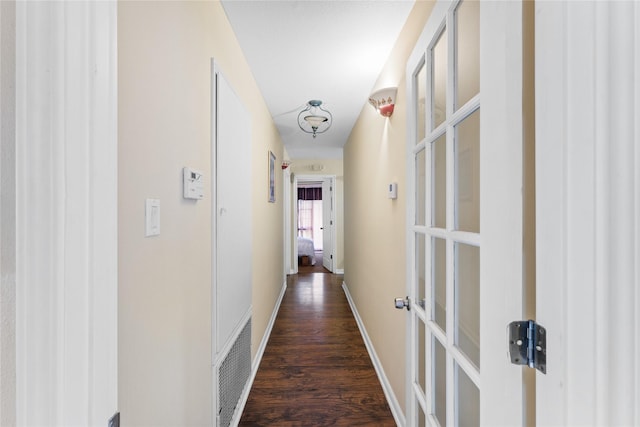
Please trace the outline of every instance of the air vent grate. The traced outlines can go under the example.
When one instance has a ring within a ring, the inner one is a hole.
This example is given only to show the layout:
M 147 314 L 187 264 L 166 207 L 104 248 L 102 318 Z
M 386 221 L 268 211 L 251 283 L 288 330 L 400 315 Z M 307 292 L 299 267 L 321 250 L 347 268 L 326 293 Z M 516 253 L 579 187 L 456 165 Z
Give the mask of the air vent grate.
M 249 319 L 246 324 L 222 362 L 219 366 L 218 375 L 219 417 L 219 425 L 225 427 L 230 425 L 236 408 L 243 391 L 251 372 L 251 319 Z

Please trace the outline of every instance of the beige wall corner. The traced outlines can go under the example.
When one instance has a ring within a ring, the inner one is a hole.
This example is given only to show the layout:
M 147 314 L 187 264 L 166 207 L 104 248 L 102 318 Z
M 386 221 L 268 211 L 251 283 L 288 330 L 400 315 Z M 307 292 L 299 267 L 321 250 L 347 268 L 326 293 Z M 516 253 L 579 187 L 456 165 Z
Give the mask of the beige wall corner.
M 398 86 L 397 99 L 393 115 L 388 119 L 381 116 L 369 105 L 365 105 L 345 147 L 344 153 L 345 281 L 398 402 L 403 408 L 405 404 L 405 345 L 406 339 L 405 312 L 393 309 L 393 298 L 405 295 L 406 243 L 406 193 L 405 145 L 406 141 L 406 94 L 405 69 L 407 60 L 419 37 L 435 2 L 417 1 L 373 90 L 389 86 Z M 396 200 L 388 198 L 387 191 L 389 183 L 398 183 L 398 195 Z
M 252 158 L 238 160 L 238 166 L 252 175 L 253 211 L 261 213 L 253 216 L 253 261 L 253 294 L 252 349 L 256 352 L 284 280 L 282 255 L 283 239 L 281 186 L 277 185 L 276 204 L 267 201 L 268 151 L 272 151 L 281 162 L 284 148 L 220 3 L 216 1 L 121 1 L 118 5 L 118 19 L 119 257 L 119 404 L 123 424 L 164 426 L 212 425 L 211 278 L 211 189 L 205 185 L 205 199 L 195 202 L 182 199 L 181 171 L 184 165 L 201 170 L 208 181 L 211 177 L 210 118 L 210 60 L 214 57 L 251 116 Z M 146 239 L 144 232 L 144 208 L 146 197 L 161 200 L 161 235 Z

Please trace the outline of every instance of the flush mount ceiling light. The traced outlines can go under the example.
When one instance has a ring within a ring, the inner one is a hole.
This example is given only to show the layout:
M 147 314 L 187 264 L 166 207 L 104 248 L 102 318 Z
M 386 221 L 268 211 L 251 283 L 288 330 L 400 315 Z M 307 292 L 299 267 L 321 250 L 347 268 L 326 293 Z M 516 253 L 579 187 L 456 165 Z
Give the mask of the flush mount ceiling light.
M 377 91 L 370 95 L 369 100 L 370 104 L 384 117 L 390 117 L 393 113 L 395 104 L 395 100 L 397 92 L 397 87 L 388 87 Z
M 324 133 L 331 127 L 332 121 L 332 115 L 329 111 L 322 107 L 322 101 L 318 100 L 309 100 L 304 110 L 299 113 L 297 118 L 300 129 L 307 133 L 311 133 L 314 139 L 317 134 Z

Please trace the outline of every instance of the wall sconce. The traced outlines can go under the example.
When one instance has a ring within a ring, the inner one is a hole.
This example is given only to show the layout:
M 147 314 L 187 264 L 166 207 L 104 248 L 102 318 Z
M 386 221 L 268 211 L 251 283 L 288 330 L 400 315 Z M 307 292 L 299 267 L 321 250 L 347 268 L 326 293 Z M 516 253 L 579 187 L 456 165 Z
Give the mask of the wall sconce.
M 369 100 L 370 104 L 384 117 L 389 117 L 393 114 L 396 98 L 397 91 L 397 87 L 388 87 L 376 91 L 370 95 Z
M 287 169 L 290 165 L 291 162 L 288 160 L 284 160 L 281 165 L 282 170 L 283 170 Z

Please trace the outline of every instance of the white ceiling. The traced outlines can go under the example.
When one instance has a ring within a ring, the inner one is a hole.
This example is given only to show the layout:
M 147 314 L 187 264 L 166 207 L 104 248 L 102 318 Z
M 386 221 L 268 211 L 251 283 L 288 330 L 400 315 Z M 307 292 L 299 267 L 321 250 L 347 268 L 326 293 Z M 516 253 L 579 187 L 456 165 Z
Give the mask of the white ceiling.
M 369 96 L 413 5 L 413 0 L 222 0 L 222 4 L 277 127 L 290 158 L 342 158 L 342 148 L 346 142 L 354 124 Z M 297 122 L 297 114 L 311 99 L 320 99 L 333 116 L 333 124 L 329 130 L 315 138 L 299 129 Z

